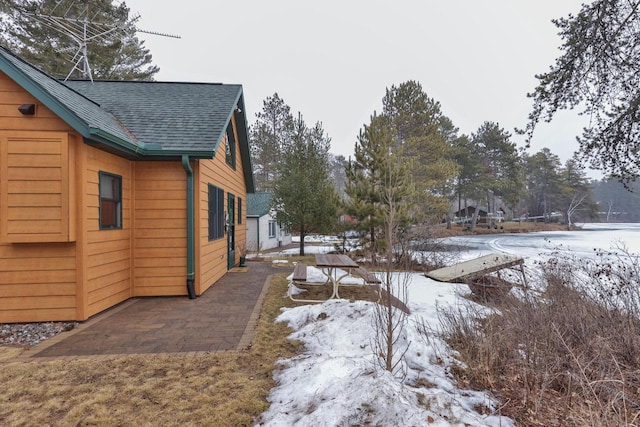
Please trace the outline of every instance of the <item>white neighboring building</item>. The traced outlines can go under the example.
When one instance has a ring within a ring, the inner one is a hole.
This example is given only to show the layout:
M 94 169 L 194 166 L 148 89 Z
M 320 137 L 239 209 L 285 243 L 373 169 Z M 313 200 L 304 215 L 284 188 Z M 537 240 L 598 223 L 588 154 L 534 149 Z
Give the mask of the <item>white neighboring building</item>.
M 258 250 L 266 250 L 288 245 L 292 243 L 292 238 L 290 232 L 284 229 L 276 222 L 274 212 L 270 209 L 270 205 L 272 197 L 272 193 L 247 193 L 247 250 L 254 252 Z

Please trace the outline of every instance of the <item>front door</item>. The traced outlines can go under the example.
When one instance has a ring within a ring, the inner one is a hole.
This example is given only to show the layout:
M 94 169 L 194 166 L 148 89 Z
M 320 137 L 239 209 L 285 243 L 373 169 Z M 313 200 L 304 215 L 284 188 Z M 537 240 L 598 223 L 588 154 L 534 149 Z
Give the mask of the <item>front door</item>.
M 230 270 L 235 264 L 235 196 L 229 193 L 228 192 L 228 197 L 227 216 L 226 220 L 227 226 L 228 254 L 228 269 Z

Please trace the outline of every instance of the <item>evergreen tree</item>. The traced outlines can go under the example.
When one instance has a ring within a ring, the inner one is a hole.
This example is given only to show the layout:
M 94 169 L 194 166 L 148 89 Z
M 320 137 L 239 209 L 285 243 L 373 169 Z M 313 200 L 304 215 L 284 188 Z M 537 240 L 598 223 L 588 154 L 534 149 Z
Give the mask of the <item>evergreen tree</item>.
M 640 62 L 638 58 L 638 42 L 640 35 L 640 0 L 595 0 L 582 5 L 578 14 L 554 20 L 563 41 L 562 53 L 548 72 L 536 76 L 539 84 L 531 95 L 534 103 L 526 130 L 530 139 L 538 122 L 552 120 L 558 110 L 579 107 L 590 119 L 590 124 L 579 139 L 581 154 L 591 162 L 592 166 L 616 177 L 627 183 L 640 175 L 640 88 L 638 77 L 640 73 Z
M 382 224 L 382 214 L 380 210 L 381 198 L 380 189 L 382 182 L 382 167 L 384 159 L 391 152 L 392 142 L 391 130 L 386 118 L 374 114 L 369 125 L 365 125 L 360 131 L 354 151 L 354 160 L 350 159 L 346 170 L 347 180 L 345 191 L 348 197 L 345 206 L 346 212 L 357 220 L 356 229 L 367 234 L 372 253 L 376 252 L 377 231 Z
M 455 140 L 453 144 L 453 157 L 458 166 L 458 174 L 455 180 L 455 192 L 457 199 L 458 211 L 468 208 L 468 200 L 478 200 L 478 194 L 482 194 L 481 183 L 481 179 L 484 170 L 481 159 L 475 152 L 475 147 L 470 139 L 465 134 Z M 465 211 L 465 216 L 469 215 L 469 211 Z
M 501 207 L 495 205 L 495 196 L 499 196 L 509 208 L 513 209 L 522 196 L 523 180 L 521 162 L 515 143 L 510 141 L 511 135 L 503 129 L 496 123 L 485 121 L 471 138 L 472 149 L 471 154 L 479 161 L 481 170 L 474 179 L 475 183 L 475 189 L 483 191 L 486 195 L 487 205 L 490 211 L 494 213 Z
M 331 177 L 334 182 L 334 185 L 338 194 L 343 199 L 346 183 L 346 170 L 348 163 L 347 159 L 342 155 L 337 155 L 329 154 L 330 165 L 331 169 Z
M 403 155 L 401 148 L 394 148 L 393 129 L 387 117 L 373 115 L 369 125 L 365 125 L 360 132 L 355 148 L 354 159 L 349 161 L 346 172 L 347 176 L 347 183 L 345 189 L 348 198 L 345 204 L 346 212 L 358 220 L 356 227 L 359 231 L 365 232 L 370 244 L 372 260 L 375 260 L 375 255 L 382 247 L 378 239 L 388 211 L 388 205 L 394 204 L 394 223 L 401 227 L 406 227 L 411 219 L 411 213 L 416 211 L 412 207 L 412 182 L 409 176 L 409 165 Z M 392 193 L 385 190 L 391 185 L 396 187 Z M 396 199 L 388 201 L 388 194 L 393 194 Z
M 383 115 L 388 118 L 392 128 L 394 149 L 401 149 L 406 162 L 411 165 L 411 171 L 416 190 L 414 203 L 419 209 L 412 214 L 417 218 L 424 220 L 431 218 L 439 221 L 449 209 L 450 186 L 457 173 L 457 166 L 453 158 L 451 143 L 456 138 L 457 130 L 448 118 L 442 114 L 439 103 L 428 97 L 418 82 L 408 81 L 397 86 L 393 85 L 387 89 L 383 102 Z
M 528 195 L 526 216 L 542 216 L 547 222 L 553 211 L 560 210 L 562 189 L 561 162 L 558 156 L 554 154 L 548 148 L 544 148 L 536 154 L 525 158 L 526 182 Z
M 284 146 L 282 157 L 277 168 L 277 176 L 274 183 L 273 196 L 273 206 L 276 211 L 276 218 L 279 222 L 288 226 L 290 230 L 298 232 L 300 237 L 300 255 L 304 256 L 304 238 L 310 232 L 327 233 L 335 224 L 337 213 L 338 198 L 330 178 L 328 154 L 330 140 L 325 134 L 320 123 L 309 129 L 303 120 L 302 115 L 298 113 L 298 117 L 293 123 L 291 138 Z
M 250 128 L 250 135 L 251 151 L 256 188 L 260 191 L 272 191 L 274 183 L 278 173 L 278 165 L 282 157 L 285 145 L 290 141 L 294 123 L 290 108 L 278 94 L 274 93 L 272 97 L 267 97 L 263 102 L 263 111 L 256 114 L 256 123 Z
M 116 4 L 111 0 L 4 0 L 0 5 L 0 43 L 13 51 L 19 56 L 56 78 L 88 78 L 82 71 L 87 71 L 78 53 L 80 48 L 79 42 L 65 32 L 47 16 L 66 19 L 59 22 L 82 33 L 84 22 L 90 22 L 88 37 L 87 56 L 93 79 L 116 80 L 152 80 L 159 68 L 151 64 L 152 56 L 136 36 L 136 30 L 129 18 L 129 9 L 124 2 Z M 109 30 L 114 30 L 107 34 L 97 35 Z
M 608 222 L 640 222 L 640 183 L 636 182 L 629 185 L 630 189 L 628 190 L 617 180 L 613 178 L 607 178 L 593 184 L 593 189 L 594 199 L 598 206 L 598 210 L 601 216 L 601 220 Z
M 594 219 L 597 215 L 597 208 L 592 196 L 591 185 L 590 181 L 587 177 L 584 168 L 576 158 L 567 160 L 561 172 L 561 194 L 564 220 L 570 229 L 576 218 L 587 219 Z

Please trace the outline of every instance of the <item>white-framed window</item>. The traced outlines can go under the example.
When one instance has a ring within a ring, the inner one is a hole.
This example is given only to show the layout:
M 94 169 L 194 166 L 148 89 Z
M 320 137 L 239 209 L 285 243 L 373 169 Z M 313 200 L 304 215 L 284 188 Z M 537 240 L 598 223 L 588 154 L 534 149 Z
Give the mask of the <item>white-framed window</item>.
M 275 238 L 276 236 L 276 221 L 269 221 L 268 227 L 269 237 L 270 238 Z

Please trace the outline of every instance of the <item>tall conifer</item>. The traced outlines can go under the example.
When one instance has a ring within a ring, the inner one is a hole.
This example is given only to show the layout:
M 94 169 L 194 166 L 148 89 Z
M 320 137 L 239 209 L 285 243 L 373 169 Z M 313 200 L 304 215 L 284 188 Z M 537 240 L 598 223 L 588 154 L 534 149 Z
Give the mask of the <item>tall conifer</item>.
M 78 32 L 82 32 L 85 21 L 90 22 L 87 47 L 87 56 L 91 71 L 92 78 L 106 80 L 152 80 L 160 68 L 151 64 L 152 57 L 149 51 L 136 36 L 136 27 L 130 22 L 129 9 L 124 2 L 116 4 L 111 0 L 3 0 L 0 4 L 0 43 L 13 51 L 19 56 L 56 78 L 66 78 L 81 57 L 77 55 L 80 43 L 62 30 L 47 17 L 65 18 L 64 24 Z M 84 67 L 80 63 L 69 77 L 74 78 L 86 78 L 81 71 Z M 110 29 L 114 31 L 97 37 L 97 35 Z

